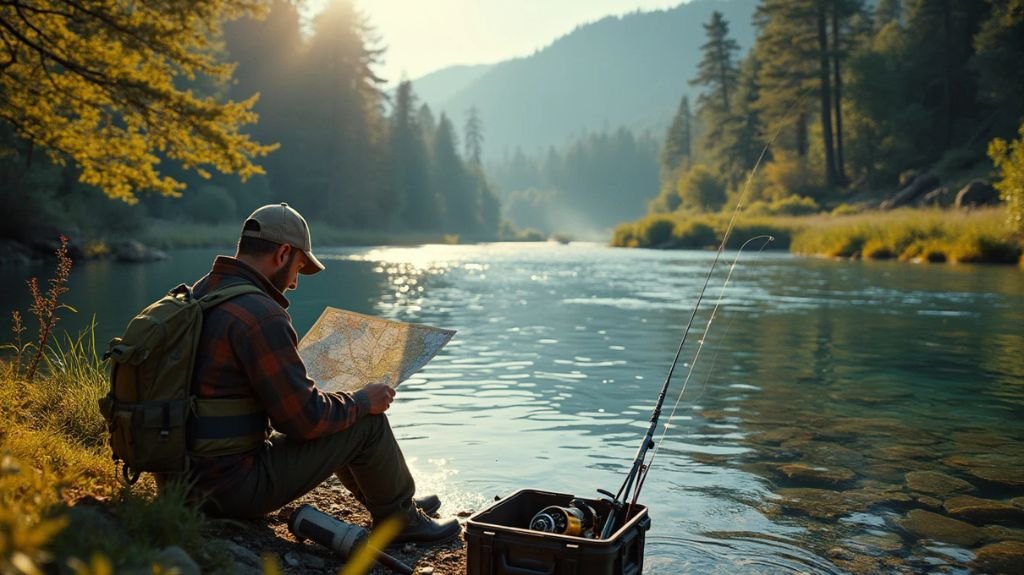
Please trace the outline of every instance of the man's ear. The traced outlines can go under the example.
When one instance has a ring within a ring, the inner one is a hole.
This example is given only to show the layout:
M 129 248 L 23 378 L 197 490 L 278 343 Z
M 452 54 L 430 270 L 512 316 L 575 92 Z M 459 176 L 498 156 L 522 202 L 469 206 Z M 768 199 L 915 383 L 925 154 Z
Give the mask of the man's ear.
M 289 258 L 290 252 L 292 248 L 289 244 L 281 244 L 273 253 L 274 266 L 279 267 L 285 265 Z

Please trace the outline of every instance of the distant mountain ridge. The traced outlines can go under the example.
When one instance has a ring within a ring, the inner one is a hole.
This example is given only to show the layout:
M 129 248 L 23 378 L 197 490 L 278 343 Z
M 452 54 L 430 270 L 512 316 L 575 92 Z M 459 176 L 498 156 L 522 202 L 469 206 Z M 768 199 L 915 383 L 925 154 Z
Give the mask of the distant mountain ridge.
M 745 54 L 754 41 L 754 30 L 751 21 L 758 0 L 693 0 L 670 9 L 608 17 L 581 26 L 532 55 L 490 65 L 449 67 L 413 81 L 414 90 L 436 113 L 445 112 L 461 127 L 467 111 L 474 106 L 479 110 L 485 131 L 485 160 L 495 160 L 512 155 L 517 147 L 532 155 L 551 146 L 560 146 L 585 133 L 624 126 L 637 132 L 648 130 L 661 137 L 685 92 L 695 101 L 697 90 L 688 84 L 701 57 L 700 47 L 707 40 L 702 26 L 715 10 L 721 11 L 730 25 L 730 33 Z

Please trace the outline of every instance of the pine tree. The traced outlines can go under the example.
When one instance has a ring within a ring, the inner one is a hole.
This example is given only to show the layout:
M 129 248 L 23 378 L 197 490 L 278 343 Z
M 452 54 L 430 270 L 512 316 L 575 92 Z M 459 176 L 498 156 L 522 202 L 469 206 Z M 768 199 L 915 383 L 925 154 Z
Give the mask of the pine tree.
M 451 232 L 464 233 L 476 233 L 480 227 L 480 208 L 479 197 L 472 185 L 457 151 L 456 135 L 452 124 L 446 114 L 441 113 L 433 140 L 434 155 L 431 176 L 434 188 L 442 199 L 445 209 L 444 229 Z
M 875 32 L 880 30 L 891 22 L 899 23 L 902 11 L 901 0 L 879 0 L 873 12 L 873 23 Z
M 305 208 L 336 225 L 363 226 L 386 223 L 397 199 L 394 188 L 381 181 L 378 165 L 385 145 L 379 112 L 382 98 L 380 86 L 383 81 L 373 70 L 382 52 L 368 44 L 373 31 L 349 2 L 332 2 L 316 17 L 300 90 L 303 134 L 295 134 L 295 142 L 302 146 L 297 152 L 297 161 L 303 168 L 296 176 L 306 184 L 300 188 Z
M 661 173 L 664 177 L 668 177 L 687 164 L 691 155 L 692 131 L 693 118 L 690 109 L 688 96 L 684 95 L 681 99 L 678 109 L 667 132 L 660 156 Z
M 482 150 L 484 139 L 484 134 L 482 122 L 479 116 L 477 108 L 475 106 L 468 109 L 464 131 L 466 159 L 473 165 L 480 166 L 482 159 Z
M 727 188 L 733 191 L 739 191 L 756 164 L 767 141 L 763 129 L 760 112 L 757 104 L 759 97 L 759 62 L 754 54 L 750 54 L 741 64 L 737 88 L 731 106 L 733 112 L 727 124 L 723 127 L 719 158 L 719 170 L 723 175 Z
M 390 152 L 389 165 L 393 185 L 399 200 L 399 222 L 409 229 L 421 231 L 436 231 L 442 228 L 443 203 L 428 180 L 430 173 L 426 155 L 426 146 L 421 128 L 416 119 L 416 98 L 410 82 L 406 80 L 400 83 L 394 97 L 394 107 L 390 120 L 389 147 Z M 435 159 L 441 152 L 435 142 L 434 151 Z
M 707 40 L 701 48 L 703 55 L 698 67 L 697 75 L 690 81 L 691 85 L 704 87 L 697 100 L 698 114 L 708 129 L 704 138 L 706 142 L 714 143 L 718 138 L 721 126 L 730 115 L 730 99 L 735 90 L 738 73 L 735 56 L 739 49 L 737 43 L 729 37 L 729 28 L 728 23 L 720 12 L 714 11 L 709 22 L 704 25 Z

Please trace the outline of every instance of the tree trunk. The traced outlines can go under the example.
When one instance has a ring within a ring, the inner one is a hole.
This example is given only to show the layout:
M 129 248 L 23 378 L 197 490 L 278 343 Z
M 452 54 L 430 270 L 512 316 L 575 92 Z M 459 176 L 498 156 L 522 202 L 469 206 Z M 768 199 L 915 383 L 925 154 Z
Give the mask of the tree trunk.
M 832 115 L 828 43 L 826 22 L 825 3 L 819 0 L 817 14 L 818 49 L 819 55 L 819 88 L 821 107 L 822 140 L 824 145 L 826 187 L 833 188 L 837 181 L 835 166 L 831 113 Z
M 832 53 L 833 63 L 834 93 L 836 160 L 836 167 L 838 182 L 843 187 L 847 182 L 845 171 L 842 116 L 842 86 L 841 63 L 840 30 L 838 12 L 839 8 L 835 0 L 832 3 L 832 38 L 833 48 Z
M 944 130 L 943 137 L 943 148 L 948 149 L 952 141 L 953 109 L 953 87 L 955 70 L 953 47 L 952 10 L 948 0 L 943 0 L 941 4 L 943 24 L 943 47 L 941 52 L 944 61 L 943 102 L 943 126 Z

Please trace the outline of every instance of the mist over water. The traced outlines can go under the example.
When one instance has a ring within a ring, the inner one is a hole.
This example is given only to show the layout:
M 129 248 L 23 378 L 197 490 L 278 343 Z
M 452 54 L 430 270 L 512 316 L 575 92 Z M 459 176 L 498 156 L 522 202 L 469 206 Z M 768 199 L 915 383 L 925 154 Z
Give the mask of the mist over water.
M 644 573 L 824 573 L 898 571 L 966 573 L 982 545 L 1020 536 L 1020 519 L 963 518 L 970 543 L 936 541 L 916 520 L 925 512 L 946 515 L 956 493 L 937 493 L 913 478 L 938 473 L 970 484 L 970 496 L 1003 503 L 1024 495 L 1024 357 L 1024 279 L 1017 269 L 823 261 L 773 253 L 743 254 L 725 291 L 720 285 L 735 254 L 724 254 L 680 359 L 657 434 L 658 451 L 640 499 L 651 514 Z M 321 250 L 326 272 L 301 280 L 290 310 L 301 336 L 326 305 L 458 330 L 454 340 L 419 374 L 403 384 L 389 415 L 422 492 L 438 492 L 445 502 L 442 514 L 479 510 L 522 487 L 596 497 L 595 488 L 617 490 L 644 433 L 659 390 L 714 253 L 616 250 L 593 244 L 546 243 Z M 73 271 L 70 302 L 82 312 L 61 322 L 76 329 L 96 310 L 101 341 L 115 334 L 135 311 L 177 283 L 196 279 L 208 269 L 213 251 L 176 252 L 174 261 L 138 267 L 99 262 Z M 10 282 L 3 300 L 24 309 L 26 300 Z M 721 294 L 721 306 L 706 338 L 702 337 L 711 309 Z M 25 274 L 46 274 L 46 270 L 27 268 Z

